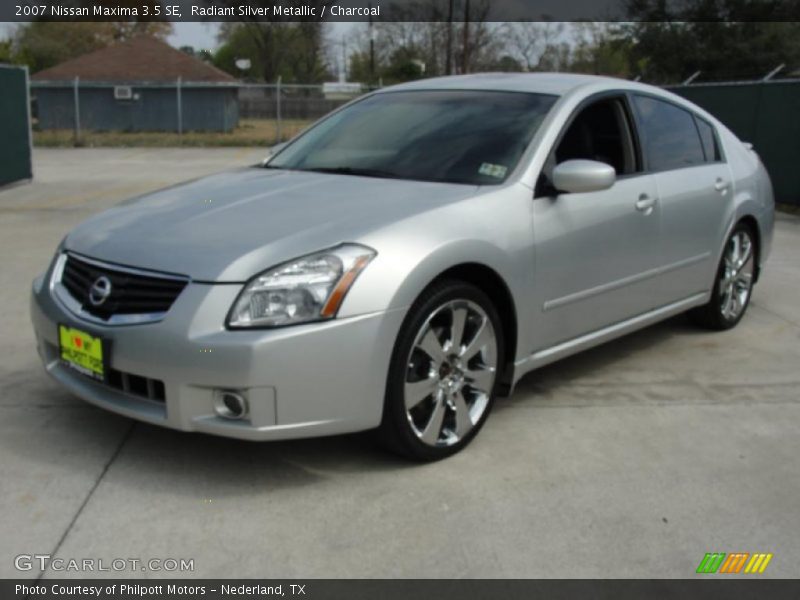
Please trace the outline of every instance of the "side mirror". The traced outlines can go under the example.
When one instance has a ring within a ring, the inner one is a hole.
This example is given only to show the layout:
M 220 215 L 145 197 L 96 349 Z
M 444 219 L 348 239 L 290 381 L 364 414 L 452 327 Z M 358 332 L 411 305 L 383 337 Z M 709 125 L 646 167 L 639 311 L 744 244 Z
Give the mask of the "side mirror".
M 284 142 L 277 144 L 268 148 L 266 157 L 262 161 L 262 166 L 265 166 L 271 158 L 283 149 L 287 144 L 287 142 Z
M 616 171 L 611 165 L 597 161 L 579 159 L 581 160 L 568 160 L 556 166 L 552 172 L 553 185 L 557 190 L 569 193 L 580 193 L 600 191 L 610 188 L 616 180 Z

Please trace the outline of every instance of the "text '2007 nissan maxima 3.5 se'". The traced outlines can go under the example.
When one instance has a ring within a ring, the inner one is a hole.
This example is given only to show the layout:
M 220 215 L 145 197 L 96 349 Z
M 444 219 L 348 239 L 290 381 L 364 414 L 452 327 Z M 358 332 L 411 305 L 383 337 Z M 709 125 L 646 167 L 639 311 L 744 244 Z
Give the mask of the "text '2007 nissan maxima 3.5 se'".
M 377 429 L 380 440 L 407 456 L 430 461 L 463 449 L 484 424 L 496 395 L 508 394 L 523 373 L 686 310 L 704 327 L 726 330 L 741 320 L 771 245 L 774 205 L 770 181 L 757 155 L 710 114 L 677 96 L 653 87 L 614 79 L 558 74 L 485 75 L 427 79 L 363 96 L 317 123 L 258 166 L 214 175 L 141 197 L 91 218 L 66 236 L 46 273 L 34 281 L 31 311 L 40 354 L 49 374 L 78 397 L 123 415 L 173 428 L 255 440 L 275 440 Z

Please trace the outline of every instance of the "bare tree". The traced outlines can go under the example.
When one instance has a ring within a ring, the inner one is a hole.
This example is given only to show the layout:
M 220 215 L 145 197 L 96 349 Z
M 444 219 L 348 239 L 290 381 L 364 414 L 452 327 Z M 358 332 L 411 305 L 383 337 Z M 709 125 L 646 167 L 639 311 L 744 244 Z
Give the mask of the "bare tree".
M 461 61 L 461 73 L 469 73 L 483 68 L 487 65 L 495 63 L 501 48 L 498 36 L 498 28 L 492 24 L 488 22 L 491 5 L 488 0 L 464 0 L 462 19 L 460 26 L 462 43 L 460 51 Z
M 388 80 L 396 81 L 415 76 L 438 76 L 455 72 L 466 73 L 495 68 L 504 52 L 504 44 L 497 24 L 489 22 L 490 0 L 420 0 L 413 2 L 391 4 L 388 19 L 372 25 L 373 32 L 372 45 L 366 24 L 350 37 L 354 51 L 350 61 L 356 78 L 374 78 L 376 73 L 386 75 Z M 406 68 L 410 63 L 424 66 L 424 74 L 415 68 Z
M 555 63 L 560 47 L 565 43 L 560 41 L 565 28 L 563 23 L 543 21 L 541 22 L 527 22 L 507 23 L 503 25 L 502 32 L 508 53 L 522 64 L 526 71 L 553 70 L 562 66 Z

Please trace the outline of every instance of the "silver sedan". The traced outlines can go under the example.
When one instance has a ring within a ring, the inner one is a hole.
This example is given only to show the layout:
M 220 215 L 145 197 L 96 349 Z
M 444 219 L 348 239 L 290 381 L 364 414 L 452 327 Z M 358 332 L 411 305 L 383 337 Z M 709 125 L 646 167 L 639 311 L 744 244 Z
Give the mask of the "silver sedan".
M 299 438 L 374 429 L 387 446 L 417 460 L 439 459 L 464 448 L 483 426 L 496 396 L 509 394 L 520 377 L 533 369 L 687 310 L 701 326 L 719 330 L 733 327 L 743 316 L 772 241 L 774 203 L 770 180 L 756 153 L 707 112 L 677 96 L 654 87 L 613 79 L 561 74 L 488 74 L 424 80 L 385 89 L 361 98 L 326 117 L 258 165 L 197 180 L 138 198 L 89 219 L 65 237 L 46 273 L 34 280 L 31 310 L 39 351 L 48 373 L 75 395 L 109 410 L 157 425 L 253 440 Z

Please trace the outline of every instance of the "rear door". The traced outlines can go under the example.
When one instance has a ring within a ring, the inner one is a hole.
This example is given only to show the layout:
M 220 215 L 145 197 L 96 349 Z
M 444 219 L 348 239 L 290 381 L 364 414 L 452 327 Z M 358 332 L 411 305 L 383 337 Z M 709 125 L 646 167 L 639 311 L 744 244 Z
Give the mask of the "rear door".
M 708 290 L 711 286 L 716 268 L 719 241 L 726 225 L 723 216 L 733 196 L 731 171 L 723 159 L 716 132 L 711 124 L 685 109 L 664 99 L 635 93 L 633 102 L 644 149 L 645 167 L 654 175 L 660 203 L 661 243 L 659 258 L 659 304 L 663 305 L 683 299 Z

